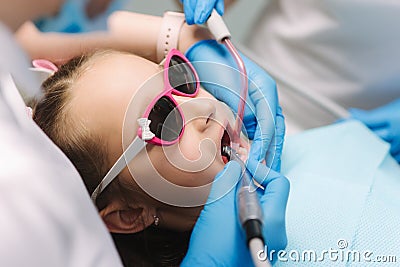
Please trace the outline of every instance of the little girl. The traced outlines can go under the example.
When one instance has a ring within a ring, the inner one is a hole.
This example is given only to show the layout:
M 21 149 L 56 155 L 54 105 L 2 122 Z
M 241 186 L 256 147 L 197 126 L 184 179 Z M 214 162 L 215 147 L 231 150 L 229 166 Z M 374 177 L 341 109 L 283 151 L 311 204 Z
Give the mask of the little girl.
M 221 155 L 221 145 L 230 143 L 229 126 L 234 122 L 233 114 L 228 107 L 201 88 L 195 71 L 185 57 L 176 50 L 171 50 L 161 67 L 146 59 L 129 54 L 112 51 L 105 51 L 75 58 L 63 66 L 43 83 L 44 97 L 34 108 L 34 120 L 71 160 L 81 175 L 88 191 L 97 206 L 99 213 L 110 232 L 114 233 L 117 245 L 128 240 L 130 249 L 127 253 L 131 259 L 124 258 L 125 264 L 129 261 L 170 265 L 178 264 L 184 255 L 190 233 L 207 198 L 212 181 L 228 160 Z M 243 140 L 242 150 L 249 148 Z M 129 239 L 123 234 L 130 234 L 134 237 Z M 120 252 L 126 248 L 121 245 Z

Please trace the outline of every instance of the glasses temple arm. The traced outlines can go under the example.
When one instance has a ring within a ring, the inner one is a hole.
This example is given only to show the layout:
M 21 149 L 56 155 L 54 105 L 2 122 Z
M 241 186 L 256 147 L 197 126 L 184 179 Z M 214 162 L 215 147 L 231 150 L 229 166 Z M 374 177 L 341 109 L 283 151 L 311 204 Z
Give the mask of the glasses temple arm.
M 93 192 L 91 196 L 92 201 L 95 202 L 98 196 L 117 176 L 140 151 L 146 146 L 146 142 L 137 136 L 115 163 L 108 172 Z

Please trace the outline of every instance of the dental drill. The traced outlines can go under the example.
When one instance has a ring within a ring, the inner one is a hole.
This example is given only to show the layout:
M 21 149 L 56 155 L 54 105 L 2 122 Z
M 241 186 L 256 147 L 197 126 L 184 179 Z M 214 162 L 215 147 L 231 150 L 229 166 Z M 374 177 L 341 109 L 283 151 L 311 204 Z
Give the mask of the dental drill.
M 223 155 L 226 156 L 232 160 L 237 161 L 240 165 L 242 170 L 241 185 L 237 192 L 236 198 L 238 209 L 240 223 L 245 231 L 247 243 L 248 245 L 254 266 L 258 267 L 265 266 L 271 266 L 271 265 L 266 256 L 260 254 L 260 251 L 266 254 L 264 241 L 262 233 L 262 226 L 263 218 L 262 212 L 256 190 L 257 188 L 253 182 L 250 174 L 246 168 L 245 163 L 241 160 L 239 155 L 235 150 L 228 146 L 223 146 L 222 151 Z M 260 260 L 265 258 L 265 261 Z
M 247 242 L 253 262 L 256 267 L 261 266 L 271 266 L 268 257 L 264 257 L 260 252 L 266 253 L 264 241 L 262 233 L 262 228 L 263 218 L 261 206 L 256 192 L 257 188 L 253 182 L 252 176 L 248 171 L 244 163 L 237 152 L 239 148 L 242 125 L 248 89 L 248 80 L 244 63 L 238 52 L 233 45 L 230 39 L 231 35 L 222 18 L 214 9 L 207 22 L 207 26 L 217 41 L 225 45 L 237 64 L 239 72 L 241 76 L 241 88 L 240 97 L 237 114 L 230 146 L 224 146 L 221 153 L 230 160 L 234 160 L 240 164 L 242 170 L 241 185 L 237 192 L 236 198 L 240 223 L 245 231 Z M 266 260 L 262 261 L 261 258 Z

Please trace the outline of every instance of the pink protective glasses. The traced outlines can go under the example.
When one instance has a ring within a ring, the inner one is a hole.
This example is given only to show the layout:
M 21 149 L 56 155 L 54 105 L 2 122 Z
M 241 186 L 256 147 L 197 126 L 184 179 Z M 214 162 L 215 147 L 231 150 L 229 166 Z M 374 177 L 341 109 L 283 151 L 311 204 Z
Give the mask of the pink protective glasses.
M 149 143 L 157 145 L 171 145 L 178 142 L 184 131 L 185 123 L 183 113 L 177 102 L 171 95 L 175 95 L 189 97 L 195 97 L 199 91 L 200 85 L 199 79 L 195 70 L 185 56 L 176 49 L 171 49 L 160 65 L 164 65 L 164 88 L 162 92 L 155 97 L 147 107 L 142 117 L 138 119 L 139 127 L 137 136 L 128 147 L 112 167 L 93 192 L 90 198 L 95 202 L 98 196 L 115 178 L 140 151 Z

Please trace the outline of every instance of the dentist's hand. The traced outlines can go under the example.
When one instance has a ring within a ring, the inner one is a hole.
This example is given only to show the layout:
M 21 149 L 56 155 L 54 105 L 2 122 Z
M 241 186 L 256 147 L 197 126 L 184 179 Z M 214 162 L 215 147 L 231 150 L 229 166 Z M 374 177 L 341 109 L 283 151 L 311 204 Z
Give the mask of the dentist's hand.
M 213 9 L 215 8 L 217 12 L 222 16 L 224 12 L 224 0 L 181 0 L 183 7 L 186 19 L 187 24 L 191 25 L 194 24 L 204 24 L 209 17 Z
M 247 104 L 243 120 L 243 123 L 246 129 L 248 137 L 253 140 L 250 153 L 250 157 L 259 161 L 266 159 L 267 166 L 269 166 L 276 171 L 280 171 L 280 158 L 284 140 L 285 128 L 282 112 L 279 106 L 275 81 L 260 67 L 249 59 L 242 55 L 245 65 L 249 82 Z M 190 60 L 198 73 L 203 87 L 217 98 L 230 106 L 233 110 L 237 111 L 240 94 L 240 75 L 236 63 L 225 46 L 219 44 L 214 40 L 205 40 L 197 43 L 190 47 L 186 53 L 187 58 Z
M 400 163 L 400 99 L 398 99 L 386 105 L 373 110 L 368 111 L 357 109 L 351 109 L 349 110 L 351 114 L 352 118 L 359 120 L 362 122 L 381 138 L 387 142 L 391 145 L 390 152 L 393 157 Z
M 238 217 L 236 203 L 236 184 L 241 174 L 241 169 L 238 163 L 234 162 L 229 162 L 225 167 L 223 171 L 218 174 L 214 182 L 207 202 L 193 230 L 187 254 L 181 265 L 185 267 L 188 266 L 253 266 L 248 248 L 247 248 L 245 235 L 238 221 Z M 250 171 L 254 170 L 256 180 L 266 188 L 260 194 L 260 200 L 263 212 L 264 223 L 263 228 L 263 233 L 266 244 L 269 250 L 274 250 L 278 251 L 285 248 L 287 241 L 285 226 L 285 214 L 289 191 L 289 182 L 285 177 L 271 170 L 264 165 L 252 160 L 249 167 Z

